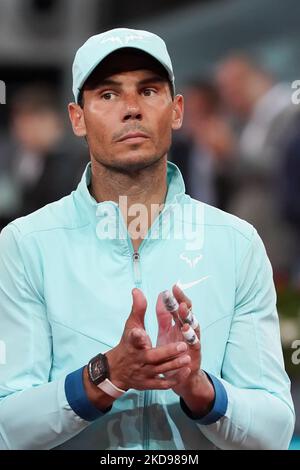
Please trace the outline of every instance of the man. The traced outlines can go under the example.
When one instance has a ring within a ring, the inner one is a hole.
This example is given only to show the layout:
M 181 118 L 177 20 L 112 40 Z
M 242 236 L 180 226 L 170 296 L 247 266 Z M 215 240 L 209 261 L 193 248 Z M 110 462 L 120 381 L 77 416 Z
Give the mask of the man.
M 172 131 L 181 127 L 184 98 L 174 94 L 174 80 L 171 62 L 163 40 L 150 32 L 122 29 L 115 29 L 90 38 L 77 52 L 73 68 L 75 102 L 69 105 L 69 113 L 75 135 L 87 138 L 91 160 L 76 191 L 69 196 L 7 226 L 1 234 L 0 285 L 1 338 L 6 347 L 6 364 L 1 366 L 0 438 L 2 448 L 39 449 L 199 449 L 219 447 L 223 449 L 287 448 L 293 431 L 294 415 L 287 376 L 283 366 L 271 268 L 257 233 L 248 223 L 187 197 L 181 175 L 176 165 L 166 162 Z M 174 298 L 167 310 L 161 292 L 172 287 Z M 185 341 L 187 330 L 193 340 Z M 201 331 L 190 309 L 199 320 Z M 193 317 L 192 327 L 185 323 Z M 189 299 L 182 290 L 189 289 Z
M 239 133 L 237 145 L 239 158 L 236 162 L 234 173 L 234 190 L 228 207 L 229 211 L 253 224 L 261 235 L 264 241 L 276 277 L 281 278 L 289 274 L 293 265 L 298 243 L 297 238 L 280 212 L 276 196 L 278 184 L 282 177 L 282 165 L 285 149 L 292 138 L 299 112 L 298 107 L 293 105 L 291 101 L 291 88 L 289 83 L 279 82 L 264 68 L 250 59 L 247 55 L 230 55 L 219 64 L 216 73 L 216 81 L 226 109 L 241 128 Z
M 289 128 L 295 120 L 297 113 L 291 102 L 290 83 L 277 83 L 270 73 L 246 55 L 229 55 L 219 64 L 216 73 L 216 81 L 222 98 L 227 109 L 231 113 L 233 118 L 239 122 L 242 127 L 240 136 L 239 149 L 241 156 L 248 164 L 256 165 L 259 169 L 271 171 L 280 156 L 277 148 L 280 140 L 287 139 Z
M 231 170 L 234 159 L 235 138 L 221 111 L 221 102 L 216 87 L 207 80 L 190 82 L 184 91 L 185 109 L 184 124 L 181 138 L 174 139 L 170 151 L 171 161 L 179 167 L 185 182 L 186 192 L 193 198 L 226 210 L 227 202 L 232 191 Z

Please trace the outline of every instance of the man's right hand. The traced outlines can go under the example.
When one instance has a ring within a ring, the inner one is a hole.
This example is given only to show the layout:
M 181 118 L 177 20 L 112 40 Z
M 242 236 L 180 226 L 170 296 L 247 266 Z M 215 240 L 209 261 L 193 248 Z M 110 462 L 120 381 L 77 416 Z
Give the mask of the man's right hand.
M 132 292 L 133 300 L 132 309 L 126 323 L 122 337 L 119 344 L 114 348 L 106 353 L 108 359 L 110 371 L 110 379 L 112 383 L 122 389 L 126 390 L 130 388 L 138 390 L 142 390 L 159 389 L 163 390 L 173 388 L 187 378 L 190 374 L 190 370 L 188 366 L 190 362 L 190 357 L 187 352 L 188 348 L 184 341 L 177 342 L 154 348 L 152 346 L 151 341 L 145 330 L 144 319 L 147 306 L 147 302 L 145 297 L 141 290 L 135 288 Z M 173 371 L 173 375 L 167 378 L 161 377 L 158 375 Z

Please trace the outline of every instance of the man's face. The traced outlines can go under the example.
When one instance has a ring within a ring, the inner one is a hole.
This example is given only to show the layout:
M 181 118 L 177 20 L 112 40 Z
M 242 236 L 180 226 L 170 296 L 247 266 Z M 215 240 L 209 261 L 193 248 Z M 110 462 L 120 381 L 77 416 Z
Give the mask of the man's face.
M 75 135 L 86 136 L 90 150 L 91 158 L 106 167 L 125 172 L 136 171 L 151 165 L 166 155 L 171 144 L 171 130 L 181 128 L 183 100 L 178 94 L 173 101 L 167 79 L 159 73 L 159 69 L 151 57 L 145 54 L 118 51 L 107 58 L 93 77 L 92 83 L 84 91 L 84 102 L 83 109 L 74 104 L 68 106 Z
M 43 154 L 49 151 L 57 142 L 62 135 L 63 131 L 63 123 L 57 111 L 49 109 L 45 109 L 27 110 L 25 109 L 14 113 L 12 120 L 12 131 L 13 135 L 21 147 L 30 152 Z
M 251 78 L 253 71 L 245 59 L 233 58 L 226 61 L 219 67 L 216 78 L 220 93 L 226 106 L 227 106 L 229 110 L 241 118 L 247 118 L 252 111 L 252 100 L 250 99 L 252 82 Z

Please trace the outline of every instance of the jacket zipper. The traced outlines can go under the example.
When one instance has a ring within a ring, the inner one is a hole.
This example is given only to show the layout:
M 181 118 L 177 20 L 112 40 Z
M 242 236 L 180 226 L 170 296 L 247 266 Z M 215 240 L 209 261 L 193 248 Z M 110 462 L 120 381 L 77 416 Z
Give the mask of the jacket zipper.
M 147 450 L 149 447 L 149 437 L 148 414 L 148 405 L 150 397 L 150 391 L 144 390 L 144 399 L 143 422 L 143 448 Z M 132 255 L 133 261 L 134 281 L 136 286 L 140 287 L 142 282 L 141 276 L 140 261 L 140 255 L 138 251 L 134 251 Z
M 148 450 L 149 448 L 149 434 L 148 415 L 148 406 L 151 401 L 151 390 L 145 390 L 144 393 L 144 403 L 143 422 L 143 446 L 144 450 Z
M 144 390 L 144 400 L 143 423 L 143 448 L 147 450 L 149 449 L 149 436 L 148 415 L 148 407 L 151 402 L 151 394 L 152 396 L 151 390 Z M 129 239 L 128 232 L 126 229 L 124 222 L 123 223 L 125 229 L 127 233 L 127 238 L 130 249 L 133 250 L 132 256 L 133 262 L 133 266 L 134 280 L 136 287 L 141 287 L 142 281 L 141 277 L 140 260 L 140 255 L 138 251 L 134 251 L 131 240 Z M 161 214 L 159 214 L 152 227 L 152 231 L 158 223 L 161 217 Z M 144 239 L 140 246 L 141 249 L 145 242 L 145 241 Z

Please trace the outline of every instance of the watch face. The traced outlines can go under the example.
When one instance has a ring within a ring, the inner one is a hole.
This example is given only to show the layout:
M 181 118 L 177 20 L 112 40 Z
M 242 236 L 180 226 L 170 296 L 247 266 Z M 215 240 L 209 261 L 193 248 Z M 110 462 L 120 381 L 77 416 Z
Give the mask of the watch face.
M 97 360 L 91 364 L 91 371 L 93 379 L 96 380 L 100 379 L 104 372 L 103 365 L 102 361 L 98 359 L 99 360 Z
M 102 354 L 99 354 L 99 355 L 95 357 L 90 361 L 88 369 L 89 371 L 89 375 L 92 382 L 97 385 L 101 382 L 105 380 L 109 376 L 108 369 L 108 365 L 106 356 Z

